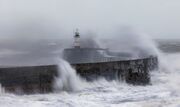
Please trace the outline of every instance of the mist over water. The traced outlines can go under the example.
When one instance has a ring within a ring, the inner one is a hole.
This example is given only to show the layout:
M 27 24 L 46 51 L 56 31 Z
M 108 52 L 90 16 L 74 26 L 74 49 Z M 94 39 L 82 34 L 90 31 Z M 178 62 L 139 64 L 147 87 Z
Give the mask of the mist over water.
M 179 81 L 180 69 L 179 65 L 180 55 L 176 54 L 166 54 L 159 51 L 158 50 L 151 40 L 146 40 L 144 38 L 141 44 L 139 39 L 137 40 L 140 45 L 144 48 L 138 47 L 145 50 L 146 45 L 144 41 L 150 41 L 148 42 L 153 44 L 146 44 L 149 46 L 153 46 L 147 51 L 156 50 L 158 51 L 152 51 L 153 54 L 154 52 L 158 55 L 160 62 L 160 70 L 151 72 L 152 85 L 144 86 L 133 86 L 125 83 L 121 81 L 108 81 L 104 79 L 100 79 L 96 81 L 92 82 L 87 82 L 82 79 L 77 75 L 75 70 L 71 67 L 69 63 L 59 58 L 58 57 L 59 75 L 56 79 L 56 82 L 54 83 L 55 93 L 48 94 L 42 95 L 37 94 L 35 95 L 23 95 L 21 96 L 9 94 L 7 93 L 0 96 L 0 105 L 4 107 L 13 107 L 15 104 L 16 106 L 29 107 L 26 105 L 30 105 L 33 107 L 51 107 L 60 106 L 67 107 L 71 106 L 73 107 L 86 106 L 90 107 L 97 106 L 99 107 L 110 106 L 137 107 L 154 107 L 161 106 L 178 107 L 180 104 L 180 94 L 179 87 L 180 83 Z M 114 46 L 118 45 L 115 42 Z M 33 103 L 33 105 L 30 104 Z
M 129 26 L 118 26 L 120 27 L 115 27 L 112 31 L 111 29 L 109 35 L 111 35 L 111 38 L 105 42 L 104 43 L 105 46 L 110 49 L 117 52 L 125 52 L 130 53 L 135 57 L 140 57 L 152 55 L 156 55 L 160 52 L 159 51 L 156 46 L 156 45 L 150 36 L 145 33 L 138 30 Z

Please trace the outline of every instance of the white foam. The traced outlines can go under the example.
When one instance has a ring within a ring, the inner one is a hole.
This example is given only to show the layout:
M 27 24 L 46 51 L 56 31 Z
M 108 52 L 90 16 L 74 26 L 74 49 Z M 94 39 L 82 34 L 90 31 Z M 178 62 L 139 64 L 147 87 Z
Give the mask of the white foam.
M 58 68 L 58 77 L 55 78 L 55 83 L 54 85 L 55 91 L 76 91 L 82 88 L 83 85 L 82 84 L 83 80 L 77 75 L 75 69 L 72 68 L 70 64 L 66 61 L 62 59 L 59 59 Z
M 0 94 L 4 94 L 5 92 L 4 86 L 3 88 L 1 84 L 0 85 Z

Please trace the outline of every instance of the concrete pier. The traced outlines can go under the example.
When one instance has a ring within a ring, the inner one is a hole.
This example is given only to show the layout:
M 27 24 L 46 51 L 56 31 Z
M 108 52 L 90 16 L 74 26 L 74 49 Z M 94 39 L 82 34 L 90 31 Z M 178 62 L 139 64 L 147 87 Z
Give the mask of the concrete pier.
M 71 64 L 76 70 L 79 75 L 89 81 L 92 81 L 97 79 L 101 77 L 103 77 L 109 80 L 117 79 L 125 81 L 128 83 L 136 85 L 145 85 L 150 83 L 150 77 L 149 72 L 158 68 L 158 61 L 157 57 L 151 57 L 147 58 L 133 60 L 107 62 L 95 63 Z M 5 88 L 6 92 L 23 93 L 28 93 L 26 94 L 33 93 L 43 93 L 52 92 L 53 88 L 54 78 L 58 76 L 58 69 L 57 65 L 44 65 L 40 66 L 33 66 L 13 67 L 8 67 L 0 68 L 0 81 L 1 85 Z

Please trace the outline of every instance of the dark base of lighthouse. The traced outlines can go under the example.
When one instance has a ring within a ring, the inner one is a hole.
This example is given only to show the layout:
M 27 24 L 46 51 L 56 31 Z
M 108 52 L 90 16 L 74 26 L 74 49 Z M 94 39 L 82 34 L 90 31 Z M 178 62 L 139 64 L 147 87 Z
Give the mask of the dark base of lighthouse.
M 107 62 L 95 63 L 77 64 L 71 65 L 77 70 L 77 74 L 84 78 L 88 81 L 92 81 L 97 79 L 101 77 L 105 78 L 108 80 L 112 80 L 116 79 L 121 80 L 134 85 L 146 85 L 150 83 L 150 71 L 154 70 L 158 68 L 158 61 L 157 57 L 148 57 L 150 58 L 138 59 L 137 60 L 121 61 Z M 58 76 L 58 70 L 56 65 L 45 65 L 43 66 L 34 66 L 22 67 L 18 67 L 0 68 L 0 81 L 1 85 L 5 88 L 6 92 L 21 93 L 31 94 L 32 93 L 45 93 L 52 92 L 53 88 L 54 78 Z

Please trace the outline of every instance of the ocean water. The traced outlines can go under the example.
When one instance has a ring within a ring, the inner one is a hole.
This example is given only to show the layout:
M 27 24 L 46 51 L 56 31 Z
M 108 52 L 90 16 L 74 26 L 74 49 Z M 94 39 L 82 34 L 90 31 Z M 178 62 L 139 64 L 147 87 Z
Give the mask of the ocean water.
M 69 77 L 68 82 L 66 79 L 62 80 L 56 79 L 61 83 L 56 83 L 57 89 L 54 93 L 45 94 L 23 95 L 17 95 L 6 93 L 5 94 L 3 88 L 1 88 L 0 101 L 0 107 L 180 107 L 180 53 L 176 52 L 177 53 L 167 53 L 162 57 L 163 63 L 159 71 L 154 71 L 151 73 L 152 85 L 144 86 L 137 86 L 129 85 L 123 82 L 115 81 L 107 81 L 103 79 L 98 80 L 90 83 L 84 81 L 78 77 L 75 77 L 76 81 L 74 81 L 75 74 L 68 76 L 68 73 L 64 75 Z M 70 72 L 74 70 L 68 66 L 66 62 L 62 62 L 65 64 L 60 66 L 60 69 L 64 69 L 65 71 Z M 66 85 L 70 82 L 70 86 Z M 74 89 L 75 86 L 75 91 Z

